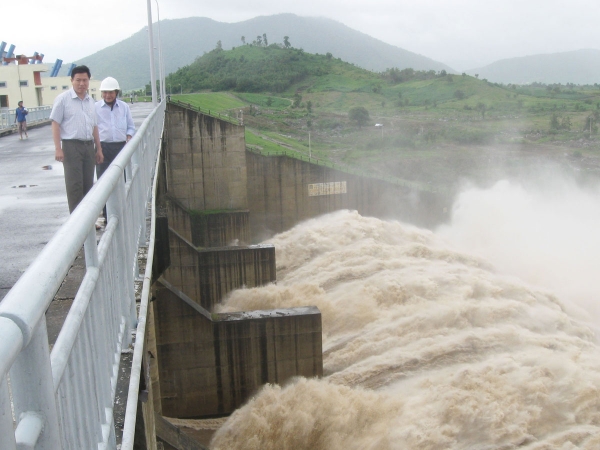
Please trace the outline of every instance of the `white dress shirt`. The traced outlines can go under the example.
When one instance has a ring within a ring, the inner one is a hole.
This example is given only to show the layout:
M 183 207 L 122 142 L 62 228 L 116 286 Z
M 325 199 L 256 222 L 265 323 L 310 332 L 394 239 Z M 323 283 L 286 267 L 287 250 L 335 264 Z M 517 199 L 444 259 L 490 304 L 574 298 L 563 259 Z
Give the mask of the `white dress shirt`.
M 103 100 L 99 101 L 95 103 L 99 134 L 101 142 L 127 142 L 127 135 L 132 136 L 135 132 L 135 128 L 130 109 L 128 104 L 122 101 L 117 99 L 112 108 Z
M 61 140 L 68 139 L 76 139 L 86 141 L 93 140 L 93 129 L 97 124 L 95 106 L 95 101 L 86 93 L 84 99 L 79 98 L 72 87 L 70 90 L 63 93 L 55 98 L 50 116 L 50 119 L 56 122 L 60 125 L 60 136 Z

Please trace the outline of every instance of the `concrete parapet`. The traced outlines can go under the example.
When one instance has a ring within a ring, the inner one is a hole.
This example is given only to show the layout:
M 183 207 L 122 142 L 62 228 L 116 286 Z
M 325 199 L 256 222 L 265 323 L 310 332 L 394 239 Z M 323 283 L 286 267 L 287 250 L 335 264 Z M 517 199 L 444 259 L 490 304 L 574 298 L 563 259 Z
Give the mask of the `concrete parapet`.
M 195 302 L 210 311 L 218 303 L 231 291 L 243 287 L 253 287 L 265 285 L 276 281 L 275 252 L 274 246 L 270 245 L 238 246 L 204 249 L 198 249 L 174 230 L 169 229 L 170 266 L 164 273 L 164 278 L 179 290 L 181 290 Z
M 212 416 L 230 413 L 245 402 L 265 383 L 282 383 L 294 376 L 322 376 L 322 335 L 321 314 L 315 306 L 299 308 L 219 314 L 211 314 L 165 280 L 161 279 L 154 284 L 153 299 L 154 316 L 160 318 L 156 323 L 156 345 L 158 370 L 160 382 L 160 410 L 163 415 L 182 418 Z

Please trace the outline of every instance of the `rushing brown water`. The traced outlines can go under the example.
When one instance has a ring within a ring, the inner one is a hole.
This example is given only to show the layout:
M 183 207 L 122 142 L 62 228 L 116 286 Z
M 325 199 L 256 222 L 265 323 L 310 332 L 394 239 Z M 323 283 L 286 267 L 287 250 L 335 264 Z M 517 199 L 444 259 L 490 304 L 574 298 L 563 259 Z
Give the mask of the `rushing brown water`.
M 325 378 L 318 380 L 297 379 L 284 386 L 267 386 L 235 413 L 213 437 L 212 450 L 247 449 L 342 450 L 353 449 L 600 449 L 600 350 L 594 332 L 594 303 L 599 300 L 600 204 L 598 192 L 585 193 L 569 186 L 543 195 L 505 182 L 487 190 L 470 189 L 457 200 L 451 224 L 432 232 L 401 223 L 363 217 L 353 211 L 341 211 L 303 223 L 271 240 L 277 248 L 278 284 L 260 288 L 236 291 L 223 306 L 223 310 L 245 310 L 315 305 L 322 311 Z

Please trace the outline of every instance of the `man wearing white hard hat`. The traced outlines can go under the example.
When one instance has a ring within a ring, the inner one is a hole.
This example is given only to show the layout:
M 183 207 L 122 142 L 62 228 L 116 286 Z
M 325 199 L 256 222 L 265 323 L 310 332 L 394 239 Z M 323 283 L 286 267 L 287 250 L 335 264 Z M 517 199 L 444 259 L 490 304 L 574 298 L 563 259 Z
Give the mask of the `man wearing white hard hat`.
M 125 145 L 132 137 L 135 132 L 135 128 L 129 105 L 117 98 L 120 90 L 119 84 L 115 78 L 111 77 L 107 77 L 101 83 L 100 90 L 103 99 L 95 103 L 98 125 L 98 129 L 104 157 L 104 161 L 100 164 L 96 164 L 96 174 L 99 179 Z M 106 222 L 106 207 L 104 210 L 104 217 Z

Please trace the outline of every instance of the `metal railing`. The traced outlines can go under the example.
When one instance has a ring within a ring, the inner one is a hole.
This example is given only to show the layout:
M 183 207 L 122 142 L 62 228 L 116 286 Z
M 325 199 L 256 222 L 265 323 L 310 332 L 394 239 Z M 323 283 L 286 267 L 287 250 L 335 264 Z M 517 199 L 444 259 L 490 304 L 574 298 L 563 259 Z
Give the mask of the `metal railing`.
M 49 120 L 50 114 L 53 106 L 43 106 L 39 107 L 27 108 L 28 112 L 27 119 L 27 124 L 33 124 Z M 15 120 L 15 109 L 0 109 L 0 131 L 4 131 L 4 130 L 17 127 Z
M 165 101 L 148 116 L 135 135 L 6 296 L 0 304 L 0 446 L 1 450 L 30 449 L 61 450 L 116 449 L 113 409 L 121 350 L 129 346 L 137 318 L 134 282 L 138 274 L 138 246 L 146 241 L 146 215 L 156 158 L 159 150 L 164 121 Z M 86 272 L 54 347 L 49 350 L 45 313 L 83 244 L 85 254 Z M 106 203 L 109 219 L 100 241 L 96 240 L 95 221 Z
M 139 393 L 142 373 L 142 362 L 145 346 L 145 337 L 148 309 L 152 279 L 152 270 L 154 254 L 154 248 L 156 220 L 156 194 L 158 181 L 158 177 L 154 177 L 154 181 L 152 186 L 150 231 L 148 252 L 146 258 L 146 264 L 141 293 L 137 325 L 135 333 L 135 344 L 131 368 L 124 423 L 121 450 L 133 450 L 134 445 Z M 154 173 L 158 173 L 160 162 L 160 148 L 156 163 Z

